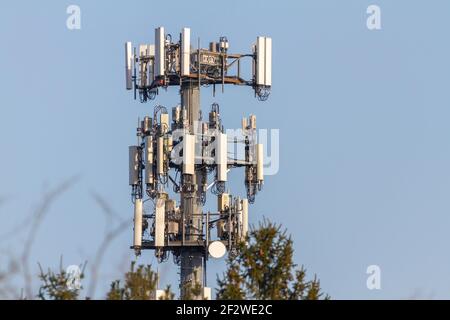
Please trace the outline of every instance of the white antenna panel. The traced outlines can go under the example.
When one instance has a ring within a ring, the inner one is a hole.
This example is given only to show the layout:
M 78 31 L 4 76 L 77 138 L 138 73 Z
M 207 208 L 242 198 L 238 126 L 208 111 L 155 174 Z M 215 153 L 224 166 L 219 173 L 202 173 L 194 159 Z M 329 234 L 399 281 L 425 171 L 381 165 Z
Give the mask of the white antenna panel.
M 169 114 L 167 113 L 161 113 L 160 116 L 160 118 L 161 132 L 164 133 L 168 132 L 170 128 L 169 124 L 170 122 L 169 118 Z
M 155 77 L 165 75 L 165 38 L 164 27 L 160 27 L 156 29 L 155 30 Z
M 145 182 L 146 184 L 150 184 L 154 182 L 153 173 L 153 137 L 150 135 L 145 138 Z
M 256 50 L 257 55 L 256 62 L 256 84 L 259 85 L 264 85 L 265 83 L 265 38 L 263 37 L 257 37 Z
M 219 211 L 223 211 L 228 210 L 226 209 L 230 207 L 230 197 L 228 193 L 223 193 L 218 195 L 218 209 Z
M 151 57 L 154 57 L 155 55 L 155 45 L 153 44 L 148 44 L 147 47 L 147 55 Z
M 162 175 L 165 173 L 164 170 L 164 139 L 163 137 L 159 137 L 157 141 L 157 173 L 158 175 Z
M 241 121 L 242 125 L 242 129 L 244 133 L 247 129 L 248 124 L 247 122 L 247 118 L 243 117 L 245 118 L 242 118 L 242 123 Z
M 149 85 L 153 82 L 155 75 L 154 76 L 155 71 L 154 60 L 152 59 L 151 58 L 148 62 L 148 67 L 147 65 L 148 71 L 148 85 Z M 149 44 L 147 47 L 147 55 L 151 57 L 154 57 L 155 55 L 155 45 L 153 44 Z
M 270 38 L 265 38 L 265 86 L 271 86 L 272 84 L 272 39 Z
M 218 181 L 223 182 L 227 181 L 227 164 L 228 160 L 227 155 L 227 146 L 228 144 L 227 139 L 227 135 L 222 133 L 219 133 L 217 137 L 216 153 L 217 175 L 217 179 Z
M 256 115 L 250 115 L 249 118 L 249 123 L 250 129 L 256 130 L 257 127 L 256 122 Z
M 181 76 L 186 76 L 190 74 L 190 28 L 184 28 L 182 29 L 181 50 Z
M 243 199 L 242 202 L 242 213 L 241 211 L 242 219 L 242 240 L 246 240 L 245 239 L 248 233 L 248 199 Z
M 193 175 L 195 172 L 195 135 L 185 134 L 183 140 L 183 173 L 185 174 L 189 174 Z
M 165 200 L 160 198 L 156 200 L 155 215 L 155 233 L 154 238 L 156 247 L 162 247 L 166 244 L 164 243 L 165 235 Z
M 139 66 L 140 80 L 140 84 L 142 87 L 147 85 L 148 81 L 147 76 L 147 71 L 145 63 L 141 60 L 140 61 Z M 140 45 L 139 48 L 139 55 L 140 59 L 141 59 L 147 56 L 147 45 Z
M 272 76 L 272 39 L 265 37 L 258 37 L 256 45 L 256 52 L 257 56 L 256 61 L 256 84 L 263 86 L 271 86 L 272 82 L 271 78 Z
M 137 199 L 135 200 L 134 219 L 134 240 L 133 244 L 135 248 L 137 248 L 141 247 L 142 243 L 142 228 L 143 208 L 143 204 L 142 199 Z
M 151 44 L 141 44 L 139 47 L 139 53 L 140 57 L 150 57 L 155 55 L 155 45 Z
M 236 208 L 238 221 L 237 230 L 237 235 L 239 239 L 242 239 L 242 232 L 243 218 L 242 209 L 243 211 L 242 202 L 240 198 L 241 197 L 237 197 L 235 201 L 236 201 Z
M 132 72 L 133 60 L 132 47 L 132 43 L 130 42 L 126 42 L 125 45 L 125 68 L 126 84 L 126 88 L 127 90 L 131 90 L 133 86 L 132 85 Z
M 212 299 L 212 295 L 211 293 L 212 291 L 210 287 L 204 287 L 203 290 L 203 296 L 204 300 L 210 300 Z
M 139 47 L 139 56 L 142 57 L 146 57 L 147 55 L 147 45 L 142 45 L 142 43 Z

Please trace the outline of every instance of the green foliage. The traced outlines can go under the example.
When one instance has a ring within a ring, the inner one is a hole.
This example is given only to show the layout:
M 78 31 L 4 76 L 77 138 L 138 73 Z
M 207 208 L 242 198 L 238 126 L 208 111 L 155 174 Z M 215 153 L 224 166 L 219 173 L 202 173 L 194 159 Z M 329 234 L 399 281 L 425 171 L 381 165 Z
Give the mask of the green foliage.
M 219 287 L 217 294 L 217 298 L 223 300 L 243 300 L 246 298 L 245 287 L 245 282 L 244 278 L 241 273 L 240 263 L 236 260 L 240 257 L 235 253 L 229 253 L 227 261 L 227 270 L 224 275 L 222 279 L 217 279 Z
M 286 300 L 290 299 L 301 300 L 315 300 L 323 298 L 319 280 L 315 277 L 310 281 L 306 281 L 306 271 L 303 267 L 299 269 L 293 262 L 293 241 L 281 227 L 265 219 L 257 228 L 252 228 L 247 239 L 247 243 L 242 243 L 236 252 L 230 253 L 227 262 L 227 269 L 222 278 L 217 279 L 218 283 L 217 298 L 225 300 L 260 299 L 265 300 Z
M 171 287 L 169 284 L 164 291 L 164 296 L 159 300 L 174 300 L 175 298 L 175 294 L 171 291 Z
M 281 227 L 265 219 L 257 228 L 252 228 L 245 242 L 241 243 L 238 249 L 229 253 L 227 261 L 227 269 L 222 278 L 218 278 L 217 298 L 224 300 L 239 300 L 250 299 L 273 300 L 316 300 L 329 297 L 323 294 L 320 287 L 320 282 L 315 275 L 312 280 L 307 280 L 306 271 L 303 267 L 298 268 L 293 262 L 293 240 Z M 137 265 L 133 262 L 130 269 L 125 275 L 123 282 L 118 280 L 112 282 L 106 300 L 154 300 L 158 282 L 157 273 L 153 271 L 150 265 Z M 68 285 L 71 279 L 70 275 L 63 269 L 61 260 L 60 270 L 56 273 L 49 269 L 45 273 L 39 264 L 40 272 L 39 278 L 42 282 L 38 296 L 41 300 L 75 300 L 79 298 L 81 288 L 72 288 Z M 199 281 L 194 281 L 184 287 L 182 299 L 187 300 L 197 299 L 202 296 L 202 288 Z M 164 296 L 160 299 L 169 300 L 175 299 L 175 295 L 167 285 Z M 84 266 L 80 277 L 84 278 Z
M 199 300 L 199 297 L 202 297 L 203 293 L 202 286 L 199 281 L 195 281 L 195 284 L 191 284 L 189 283 L 184 285 L 183 295 L 181 296 L 181 300 Z
M 121 286 L 120 280 L 113 281 L 106 298 L 108 300 L 154 300 L 157 287 L 158 279 L 157 274 L 152 270 L 150 265 L 140 265 L 135 269 L 135 262 L 132 262 L 130 271 L 125 274 L 124 286 Z M 165 294 L 164 299 L 170 300 L 174 298 L 174 294 L 170 291 L 170 285 L 165 290 Z
M 42 283 L 39 289 L 38 298 L 42 300 L 76 300 L 79 298 L 79 294 L 82 287 L 78 288 L 73 288 L 69 285 L 73 280 L 70 275 L 63 269 L 61 260 L 59 272 L 55 273 L 49 268 L 45 273 L 39 263 L 40 272 L 39 277 Z M 84 266 L 82 272 L 80 276 L 80 281 L 84 276 Z
M 116 280 L 112 282 L 110 287 L 110 291 L 107 293 L 106 300 L 124 300 L 124 289 L 120 287 L 120 280 Z

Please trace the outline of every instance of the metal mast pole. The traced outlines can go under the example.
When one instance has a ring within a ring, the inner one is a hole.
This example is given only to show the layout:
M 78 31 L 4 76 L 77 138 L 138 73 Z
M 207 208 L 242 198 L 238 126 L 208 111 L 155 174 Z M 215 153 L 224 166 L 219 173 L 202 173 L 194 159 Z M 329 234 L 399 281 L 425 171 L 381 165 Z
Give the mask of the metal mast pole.
M 202 216 L 202 206 L 199 194 L 201 186 L 201 182 L 204 178 L 201 170 L 196 169 L 191 182 L 194 187 L 193 191 L 188 191 L 182 190 L 181 195 L 181 208 L 184 216 L 185 240 L 190 241 L 201 240 L 201 234 L 203 233 Z M 193 298 L 202 299 L 204 285 L 203 280 L 204 275 L 203 264 L 204 250 L 199 246 L 194 247 L 184 246 L 181 250 L 180 281 L 180 287 L 181 297 L 186 297 L 194 286 L 200 285 L 202 290 L 198 296 Z M 197 124 L 200 119 L 200 85 L 189 82 L 182 86 L 181 91 L 181 105 L 186 109 L 189 121 L 189 130 L 191 134 L 196 134 Z

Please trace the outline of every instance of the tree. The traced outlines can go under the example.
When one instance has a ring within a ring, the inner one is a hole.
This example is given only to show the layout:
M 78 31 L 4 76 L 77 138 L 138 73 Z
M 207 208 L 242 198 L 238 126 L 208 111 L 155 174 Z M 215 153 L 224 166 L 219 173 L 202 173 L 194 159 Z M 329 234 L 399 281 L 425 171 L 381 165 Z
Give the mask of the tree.
M 320 287 L 320 282 L 315 275 L 311 280 L 307 280 L 306 271 L 303 267 L 298 268 L 293 261 L 293 242 L 291 236 L 278 225 L 264 219 L 256 228 L 252 228 L 245 242 L 242 242 L 236 250 L 230 253 L 227 259 L 227 269 L 221 278 L 217 278 L 218 285 L 217 294 L 217 299 L 228 300 L 258 299 L 265 300 L 315 300 L 329 297 L 323 294 Z M 158 274 L 148 265 L 137 265 L 132 261 L 130 270 L 124 276 L 123 285 L 121 280 L 112 281 L 109 291 L 106 296 L 106 300 L 156 300 L 156 290 L 158 286 Z M 62 259 L 60 269 L 56 273 L 50 270 L 45 273 L 42 268 L 39 277 L 42 282 L 38 297 L 42 299 L 65 300 L 75 300 L 79 298 L 81 286 L 71 286 L 71 275 L 62 269 Z M 196 298 L 201 295 L 201 287 L 197 282 L 197 285 L 188 285 L 182 298 L 187 300 Z M 168 285 L 159 299 L 173 300 L 176 296 Z M 80 276 L 81 280 L 84 276 L 84 266 Z
M 158 275 L 152 269 L 150 265 L 140 265 L 135 269 L 135 262 L 132 262 L 130 271 L 125 274 L 124 287 L 121 286 L 120 280 L 113 281 L 111 284 L 110 290 L 107 294 L 106 300 L 152 300 L 156 299 L 156 292 L 158 280 Z M 170 286 L 167 286 L 162 299 L 173 300 L 175 295 L 171 292 Z
M 132 261 L 130 270 L 125 275 L 124 285 L 122 286 L 120 280 L 116 280 L 111 283 L 111 287 L 106 297 L 107 300 L 152 300 L 156 299 L 156 291 L 158 279 L 157 273 L 153 271 L 150 265 L 140 265 L 136 268 Z M 40 265 L 40 273 L 39 277 L 42 282 L 39 291 L 38 298 L 45 300 L 78 300 L 82 286 L 73 286 L 73 280 L 72 275 L 68 273 L 63 269 L 61 260 L 59 271 L 55 272 L 50 269 L 45 273 Z M 168 285 L 159 299 L 168 300 L 173 300 L 175 296 Z M 78 279 L 80 281 L 84 278 L 84 274 L 85 264 Z
M 201 300 L 203 295 L 202 285 L 200 283 L 197 279 L 197 274 L 195 274 L 195 279 L 194 283 L 185 283 L 182 292 L 183 292 L 180 297 L 181 300 Z
M 281 231 L 281 225 L 277 225 L 265 219 L 257 228 L 252 228 L 245 242 L 241 243 L 237 250 L 229 254 L 227 261 L 227 269 L 222 278 L 218 278 L 217 298 L 224 300 L 258 299 L 263 300 L 315 300 L 323 298 L 328 299 L 329 297 L 321 292 L 319 280 L 315 276 L 311 281 L 306 281 L 306 271 L 303 267 L 299 268 L 293 262 L 293 242 L 291 236 L 286 234 L 286 230 Z
M 50 269 L 45 273 L 39 263 L 40 272 L 39 277 L 42 283 L 39 289 L 38 298 L 42 300 L 77 300 L 79 297 L 80 291 L 82 287 L 74 284 L 74 279 L 72 275 L 64 270 L 62 266 L 62 259 L 61 259 L 59 271 L 55 273 Z M 80 280 L 84 278 L 84 274 L 85 264 L 81 270 L 81 274 L 78 275 L 77 281 L 82 281 Z

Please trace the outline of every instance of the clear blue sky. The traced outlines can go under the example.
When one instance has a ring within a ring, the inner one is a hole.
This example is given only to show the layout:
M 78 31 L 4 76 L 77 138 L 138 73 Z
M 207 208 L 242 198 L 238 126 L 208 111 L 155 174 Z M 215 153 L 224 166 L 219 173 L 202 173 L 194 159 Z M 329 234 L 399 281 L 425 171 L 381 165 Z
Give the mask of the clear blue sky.
M 267 177 L 265 188 L 251 208 L 251 222 L 257 222 L 265 216 L 286 226 L 295 241 L 295 261 L 318 275 L 325 291 L 335 298 L 450 298 L 450 232 L 450 125 L 450 46 L 448 41 L 450 2 L 445 0 L 427 1 L 348 0 L 344 1 L 228 1 L 225 6 L 211 1 L 80 1 L 2 1 L 0 5 L 0 144 L 1 148 L 0 195 L 7 200 L 0 205 L 0 235 L 24 219 L 39 202 L 43 193 L 67 178 L 80 174 L 81 179 L 54 203 L 38 234 L 30 262 L 56 267 L 62 254 L 66 265 L 91 260 L 105 230 L 105 220 L 90 193 L 95 192 L 103 196 L 122 218 L 132 219 L 128 182 L 127 146 L 134 143 L 137 117 L 152 113 L 154 104 L 139 104 L 124 89 L 124 70 L 123 43 L 127 41 L 153 43 L 153 28 L 162 25 L 174 35 L 184 26 L 191 27 L 194 39 L 201 36 L 204 45 L 222 35 L 227 35 L 233 52 L 248 52 L 257 35 L 270 35 L 274 42 L 273 92 L 268 102 L 259 103 L 248 88 L 229 88 L 214 99 L 207 88 L 202 95 L 203 111 L 215 100 L 221 105 L 225 126 L 238 128 L 242 115 L 257 114 L 259 128 L 280 128 L 281 150 L 279 175 Z M 102 270 L 103 285 L 96 292 L 100 298 L 111 280 L 119 277 L 125 265 L 134 258 L 129 249 L 133 231 L 130 224 L 130 229 L 115 240 L 106 254 Z M 66 27 L 66 7 L 71 4 L 80 5 L 82 12 L 82 30 L 70 32 Z M 366 7 L 371 4 L 380 5 L 382 12 L 382 31 L 369 31 L 366 27 Z M 382 272 L 382 290 L 370 292 L 366 287 L 366 267 L 373 264 L 380 265 Z M 156 103 L 171 107 L 178 103 L 178 93 L 173 89 L 157 97 Z M 163 283 L 176 283 L 176 270 L 170 263 L 160 267 Z M 0 247 L 19 251 L 25 234 L 18 234 L 12 241 L 2 240 Z M 215 286 L 215 274 L 223 270 L 224 263 L 220 261 L 209 265 L 209 285 Z M 145 253 L 138 262 L 155 264 L 152 253 Z M 233 188 L 241 190 L 242 175 L 237 175 Z M 5 268 L 5 260 L 0 257 L 0 268 Z

